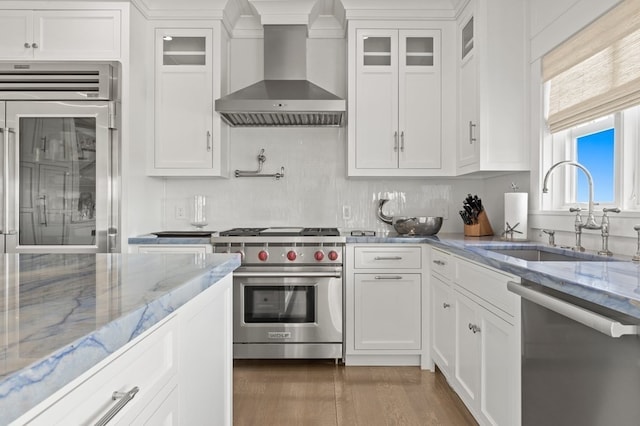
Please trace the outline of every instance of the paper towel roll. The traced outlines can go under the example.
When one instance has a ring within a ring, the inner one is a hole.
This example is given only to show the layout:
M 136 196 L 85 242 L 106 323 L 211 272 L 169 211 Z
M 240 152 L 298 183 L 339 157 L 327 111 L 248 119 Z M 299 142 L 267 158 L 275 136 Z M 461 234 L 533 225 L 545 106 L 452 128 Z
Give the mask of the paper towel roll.
M 507 230 L 507 223 L 516 230 L 522 232 L 522 234 L 514 232 L 513 235 L 513 239 L 527 239 L 528 219 L 528 193 L 512 192 L 504 193 L 504 204 L 505 218 L 504 229 Z M 510 235 L 505 235 L 506 237 L 510 237 Z

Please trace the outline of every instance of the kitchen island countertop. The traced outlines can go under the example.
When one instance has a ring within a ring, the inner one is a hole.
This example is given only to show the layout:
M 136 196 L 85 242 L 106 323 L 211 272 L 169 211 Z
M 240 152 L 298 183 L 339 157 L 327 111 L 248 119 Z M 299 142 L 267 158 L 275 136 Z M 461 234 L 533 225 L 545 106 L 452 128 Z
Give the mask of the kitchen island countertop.
M 230 254 L 5 254 L 0 257 L 0 269 L 4 274 L 4 285 L 0 293 L 0 408 L 0 424 L 8 423 L 28 410 L 171 314 L 177 309 L 230 273 L 240 265 L 239 255 Z

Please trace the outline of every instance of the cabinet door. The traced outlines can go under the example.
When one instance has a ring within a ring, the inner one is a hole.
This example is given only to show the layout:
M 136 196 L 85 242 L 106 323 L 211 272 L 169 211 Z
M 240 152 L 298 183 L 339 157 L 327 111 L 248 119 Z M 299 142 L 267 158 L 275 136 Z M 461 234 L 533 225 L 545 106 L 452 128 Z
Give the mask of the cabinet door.
M 2 10 L 0 13 L 0 59 L 31 59 L 33 55 L 31 46 L 33 34 L 33 12 L 24 10 Z
M 119 10 L 83 10 L 79 11 L 61 10 L 34 11 L 33 43 L 37 44 L 32 48 L 35 59 L 70 59 L 85 60 L 89 59 L 112 60 L 120 58 L 121 48 L 121 19 Z
M 518 356 L 517 345 L 515 338 L 515 327 L 484 308 L 479 311 L 480 315 L 481 363 L 481 399 L 480 410 L 483 416 L 488 420 L 488 424 L 497 425 L 513 425 L 519 423 L 516 416 L 519 392 L 516 386 L 517 382 L 516 377 L 520 372 L 515 362 Z
M 200 170 L 206 174 L 210 173 L 214 165 L 214 144 L 219 142 L 213 140 L 213 86 L 212 47 L 213 31 L 209 29 L 157 29 L 155 33 L 156 52 L 155 87 L 155 123 L 153 168 L 178 171 L 182 169 Z
M 460 44 L 458 54 L 458 58 L 460 66 L 459 81 L 459 125 L 458 148 L 458 167 L 468 166 L 479 163 L 479 134 L 478 101 L 476 48 L 474 44 L 474 15 L 469 13 L 463 21 L 459 31 Z
M 467 406 L 473 411 L 478 403 L 480 386 L 480 336 L 478 331 L 473 332 L 473 326 L 480 326 L 476 313 L 477 305 L 472 301 L 458 292 L 454 290 L 455 334 L 455 356 L 454 367 L 455 373 L 454 384 L 460 396 Z
M 356 100 L 355 135 L 356 140 L 355 144 L 356 168 L 361 169 L 397 169 L 399 144 L 398 123 L 398 30 L 357 30 Z
M 354 327 L 355 349 L 421 349 L 421 274 L 355 274 L 354 289 Z
M 432 312 L 432 340 L 431 344 L 433 358 L 446 376 L 450 375 L 452 371 L 454 355 L 454 323 L 455 319 L 453 311 L 452 289 L 439 278 L 432 275 L 431 278 L 432 304 L 431 308 Z
M 398 106 L 399 128 L 399 167 L 409 169 L 440 169 L 442 164 L 441 151 L 441 121 L 440 32 L 436 30 L 431 31 L 421 30 L 404 30 L 399 32 L 399 56 L 398 89 L 399 97 Z

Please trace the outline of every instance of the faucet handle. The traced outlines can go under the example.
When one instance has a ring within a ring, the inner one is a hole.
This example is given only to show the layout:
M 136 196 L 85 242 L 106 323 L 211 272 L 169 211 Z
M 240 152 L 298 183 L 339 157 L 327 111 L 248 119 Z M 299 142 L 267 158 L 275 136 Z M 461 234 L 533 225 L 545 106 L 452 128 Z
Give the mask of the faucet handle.
M 576 212 L 578 213 L 582 211 L 583 210 L 579 207 L 572 207 L 568 209 L 570 210 L 569 211 L 573 213 Z
M 553 247 L 554 245 L 555 247 L 555 237 L 554 239 L 555 234 L 555 230 L 553 230 L 543 229 L 542 231 L 549 236 L 548 240 L 548 244 Z
M 613 208 L 603 208 L 603 212 L 606 214 L 607 213 L 620 213 L 621 211 L 621 209 L 617 207 Z

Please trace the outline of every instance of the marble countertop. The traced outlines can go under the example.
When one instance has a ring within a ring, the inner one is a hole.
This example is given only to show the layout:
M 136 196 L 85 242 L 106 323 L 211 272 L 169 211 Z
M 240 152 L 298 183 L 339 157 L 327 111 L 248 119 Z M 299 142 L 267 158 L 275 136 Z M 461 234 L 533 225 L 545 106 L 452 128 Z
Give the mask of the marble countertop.
M 0 424 L 7 424 L 168 316 L 174 311 L 231 272 L 240 265 L 239 255 L 233 254 L 5 254 L 0 256 L 0 269 L 4 274 L 4 285 L 0 293 Z
M 593 257 L 588 261 L 570 261 L 536 262 L 519 259 L 487 250 L 487 248 L 543 248 L 560 252 L 568 251 L 560 248 L 551 248 L 541 243 L 506 241 L 496 237 L 466 237 L 458 233 L 454 234 L 440 233 L 435 236 L 402 236 L 391 231 L 387 233 L 378 231 L 376 236 L 352 236 L 350 230 L 343 230 L 342 234 L 347 244 L 429 244 L 442 248 L 462 257 L 511 273 L 525 279 L 640 319 L 640 265 L 631 261 L 631 256 L 614 255 L 613 259 L 597 261 L 603 257 L 583 252 L 582 256 Z M 130 238 L 128 243 L 149 244 L 187 244 L 188 238 L 160 238 L 153 235 Z M 209 244 L 209 239 L 204 239 L 202 243 Z
M 441 248 L 459 256 L 518 276 L 522 278 L 616 311 L 640 319 L 640 264 L 631 261 L 631 256 L 615 255 L 611 258 L 605 258 L 594 253 L 581 253 L 576 255 L 583 257 L 586 261 L 527 261 L 491 251 L 490 249 L 539 248 L 560 253 L 566 253 L 567 249 L 552 247 L 540 243 L 505 241 L 495 237 L 465 237 L 460 234 L 442 234 L 426 237 L 409 237 L 390 234 L 385 236 L 367 237 L 347 237 L 347 243 L 375 243 L 428 244 Z

